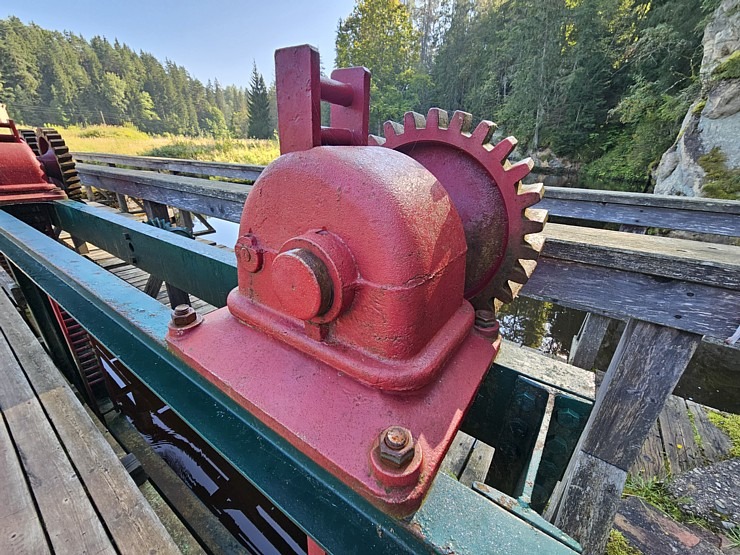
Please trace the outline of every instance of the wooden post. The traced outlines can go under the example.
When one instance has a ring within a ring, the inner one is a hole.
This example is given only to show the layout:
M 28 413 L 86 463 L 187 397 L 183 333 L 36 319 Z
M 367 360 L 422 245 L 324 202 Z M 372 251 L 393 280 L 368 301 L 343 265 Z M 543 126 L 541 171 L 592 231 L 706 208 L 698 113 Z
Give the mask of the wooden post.
M 129 210 L 127 202 L 127 198 L 125 194 L 120 193 L 116 193 L 117 203 L 118 201 L 119 210 L 123 213 L 129 213 Z
M 628 471 L 636 459 L 648 433 L 689 362 L 701 339 L 698 335 L 642 321 L 630 320 L 598 392 L 592 413 L 574 455 L 567 469 L 557 498 L 553 496 L 548 514 L 554 524 L 582 544 L 585 555 L 600 555 L 604 550 L 619 503 Z
M 144 209 L 149 220 L 153 220 L 157 218 L 165 220 L 169 222 L 170 220 L 169 211 L 167 206 L 163 204 L 151 201 L 144 200 Z
M 569 364 L 588 370 L 592 370 L 601 345 L 605 336 L 610 320 L 608 317 L 593 313 L 588 313 L 585 318 L 577 335 L 573 340 L 568 361 Z

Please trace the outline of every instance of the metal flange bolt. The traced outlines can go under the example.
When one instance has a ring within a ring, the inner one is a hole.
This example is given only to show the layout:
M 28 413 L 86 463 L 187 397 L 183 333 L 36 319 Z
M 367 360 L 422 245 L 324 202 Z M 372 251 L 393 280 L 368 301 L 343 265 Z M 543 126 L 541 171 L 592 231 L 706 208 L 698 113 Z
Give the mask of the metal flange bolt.
M 379 451 L 381 460 L 393 467 L 397 468 L 401 468 L 407 465 L 413 459 L 415 451 L 415 444 L 411 431 L 400 426 L 392 426 L 383 431 L 380 435 L 379 440 Z
M 197 313 L 191 306 L 182 304 L 184 305 L 179 305 L 173 310 L 171 322 L 176 327 L 183 327 L 191 324 L 195 322 L 197 318 Z
M 561 408 L 557 414 L 557 422 L 562 426 L 567 429 L 575 429 L 580 425 L 581 421 L 581 417 L 578 413 L 573 410 L 569 408 Z
M 494 338 L 498 336 L 499 332 L 499 323 L 494 312 L 487 310 L 475 310 L 475 319 L 474 324 L 479 333 L 485 336 Z

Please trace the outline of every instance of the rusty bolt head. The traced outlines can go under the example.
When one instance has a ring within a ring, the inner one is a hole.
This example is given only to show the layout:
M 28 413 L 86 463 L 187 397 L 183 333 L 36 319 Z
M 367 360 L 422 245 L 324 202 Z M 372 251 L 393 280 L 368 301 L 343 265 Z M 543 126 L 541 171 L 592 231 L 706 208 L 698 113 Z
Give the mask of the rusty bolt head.
M 399 426 L 392 426 L 383 431 L 380 435 L 379 440 L 379 451 L 381 460 L 393 467 L 397 468 L 401 468 L 407 465 L 413 459 L 415 451 L 415 443 L 410 430 Z
M 567 429 L 574 429 L 578 427 L 581 421 L 581 417 L 578 413 L 573 410 L 569 408 L 561 408 L 557 414 L 557 420 L 560 425 Z
M 190 306 L 182 304 L 184 305 L 179 305 L 173 310 L 171 322 L 174 327 L 183 327 L 191 324 L 195 322 L 197 318 L 197 312 Z

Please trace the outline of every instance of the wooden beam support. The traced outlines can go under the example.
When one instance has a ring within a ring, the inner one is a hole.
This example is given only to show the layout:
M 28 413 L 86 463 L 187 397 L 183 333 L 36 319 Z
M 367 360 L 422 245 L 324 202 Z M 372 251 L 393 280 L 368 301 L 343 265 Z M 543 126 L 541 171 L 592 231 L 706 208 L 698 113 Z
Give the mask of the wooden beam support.
M 560 490 L 551 500 L 550 516 L 554 524 L 581 543 L 585 554 L 602 554 L 619 502 L 627 473 L 637 457 L 646 437 L 694 353 L 701 340 L 700 336 L 646 322 L 630 320 L 598 392 L 594 407 L 575 454 L 566 471 Z
M 609 323 L 611 319 L 598 314 L 588 313 L 585 318 L 577 335 L 573 340 L 568 361 L 569 364 L 588 370 L 592 370 L 594 366 L 599 350 L 605 336 Z

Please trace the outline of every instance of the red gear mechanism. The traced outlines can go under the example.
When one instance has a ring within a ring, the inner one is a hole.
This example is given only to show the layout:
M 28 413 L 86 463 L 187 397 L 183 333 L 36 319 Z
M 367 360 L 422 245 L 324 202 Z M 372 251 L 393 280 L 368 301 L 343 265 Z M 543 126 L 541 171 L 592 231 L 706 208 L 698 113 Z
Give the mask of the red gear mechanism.
M 429 170 L 446 189 L 463 221 L 468 247 L 466 270 L 465 297 L 478 309 L 490 310 L 494 301 L 497 309 L 501 303 L 511 302 L 531 274 L 544 241 L 540 234 L 547 216 L 547 211 L 530 208 L 541 200 L 544 190 L 542 184 L 525 185 L 520 182 L 532 169 L 531 158 L 512 164 L 506 159 L 518 143 L 514 137 L 508 137 L 494 145 L 489 144 L 496 127 L 493 122 L 482 120 L 471 133 L 472 115 L 456 110 L 450 119 L 446 111 L 432 108 L 426 117 L 414 112 L 406 112 L 403 125 L 387 121 L 384 128 L 385 138 L 370 136 L 369 143 L 390 148 L 408 155 Z

